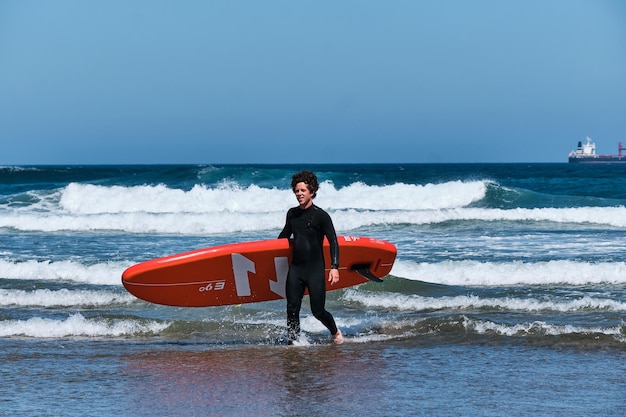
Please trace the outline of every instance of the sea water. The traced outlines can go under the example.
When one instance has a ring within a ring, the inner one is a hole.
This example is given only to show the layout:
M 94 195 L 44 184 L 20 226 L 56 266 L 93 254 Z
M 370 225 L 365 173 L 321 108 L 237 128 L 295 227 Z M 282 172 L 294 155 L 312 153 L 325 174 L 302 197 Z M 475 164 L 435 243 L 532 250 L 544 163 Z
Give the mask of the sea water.
M 15 416 L 458 416 L 551 416 L 626 415 L 626 165 L 587 166 L 562 164 L 357 164 L 351 165 L 12 166 L 0 168 L 0 415 Z M 329 292 L 327 305 L 347 339 L 344 345 L 334 346 L 326 329 L 311 315 L 306 299 L 302 313 L 303 337 L 297 346 L 285 346 L 285 301 L 206 308 L 176 308 L 145 303 L 126 292 L 120 281 L 123 270 L 141 261 L 200 248 L 229 243 L 275 238 L 284 224 L 286 211 L 297 203 L 290 189 L 291 174 L 304 168 L 317 172 L 321 185 L 315 203 L 330 213 L 338 234 L 383 238 L 398 246 L 397 261 L 385 281 Z

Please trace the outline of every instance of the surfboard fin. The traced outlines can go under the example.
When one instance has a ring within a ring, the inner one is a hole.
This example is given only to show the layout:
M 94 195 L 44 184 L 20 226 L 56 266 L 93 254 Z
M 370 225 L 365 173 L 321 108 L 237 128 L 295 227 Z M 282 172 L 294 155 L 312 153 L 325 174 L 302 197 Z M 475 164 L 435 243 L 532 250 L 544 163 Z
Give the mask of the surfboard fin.
M 383 282 L 383 280 L 375 276 L 370 270 L 370 268 L 371 264 L 367 263 L 369 264 L 358 264 L 352 265 L 351 269 L 354 270 L 362 276 L 367 279 L 374 282 Z

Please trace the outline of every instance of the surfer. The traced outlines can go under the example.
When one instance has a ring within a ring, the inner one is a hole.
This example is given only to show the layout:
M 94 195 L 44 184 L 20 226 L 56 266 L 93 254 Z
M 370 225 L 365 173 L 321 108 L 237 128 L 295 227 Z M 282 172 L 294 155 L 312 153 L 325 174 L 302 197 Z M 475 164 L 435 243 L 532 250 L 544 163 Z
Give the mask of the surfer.
M 341 332 L 337 327 L 333 317 L 325 308 L 326 290 L 324 271 L 323 240 L 326 236 L 330 245 L 331 267 L 327 280 L 332 284 L 339 282 L 339 249 L 335 230 L 331 218 L 325 211 L 313 204 L 313 200 L 319 188 L 317 177 L 312 171 L 302 171 L 293 175 L 291 185 L 299 205 L 288 210 L 285 225 L 278 238 L 290 238 L 293 234 L 293 255 L 286 282 L 287 316 L 287 324 L 289 343 L 292 344 L 300 336 L 300 320 L 299 315 L 304 294 L 306 288 L 308 288 L 312 313 L 332 333 L 334 342 L 338 344 L 343 343 L 343 337 Z

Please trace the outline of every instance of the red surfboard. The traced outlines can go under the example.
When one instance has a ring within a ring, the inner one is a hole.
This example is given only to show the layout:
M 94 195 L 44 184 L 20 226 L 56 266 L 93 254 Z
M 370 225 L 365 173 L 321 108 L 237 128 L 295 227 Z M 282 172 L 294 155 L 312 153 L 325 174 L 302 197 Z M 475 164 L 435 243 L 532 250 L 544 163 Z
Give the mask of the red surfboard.
M 139 298 L 152 303 L 172 306 L 195 307 L 220 306 L 276 300 L 285 297 L 285 283 L 291 258 L 291 247 L 288 239 L 269 240 L 230 244 L 202 249 L 147 261 L 129 267 L 122 273 L 122 282 L 127 291 Z M 340 281 L 332 286 L 327 280 L 327 290 L 335 290 L 364 283 L 369 280 L 378 281 L 391 271 L 397 252 L 394 245 L 386 241 L 364 237 L 338 236 L 340 251 Z M 330 248 L 325 239 L 324 248 L 327 272 L 329 268 Z

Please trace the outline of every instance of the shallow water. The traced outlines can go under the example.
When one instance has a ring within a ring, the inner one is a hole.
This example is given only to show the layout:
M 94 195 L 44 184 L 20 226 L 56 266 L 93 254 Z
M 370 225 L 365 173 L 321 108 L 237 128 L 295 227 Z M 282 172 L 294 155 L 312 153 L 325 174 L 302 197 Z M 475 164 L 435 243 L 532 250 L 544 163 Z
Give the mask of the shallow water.
M 361 416 L 432 415 L 444 416 L 475 415 L 558 416 L 623 415 L 625 385 L 626 355 L 619 351 L 574 348 L 567 346 L 529 346 L 523 343 L 493 343 L 489 340 L 451 343 L 426 336 L 423 340 L 357 343 L 349 341 L 343 345 L 319 344 L 297 347 L 276 345 L 226 346 L 208 346 L 198 342 L 189 343 L 159 340 L 133 341 L 49 341 L 15 340 L 2 342 L 3 386 L 1 409 L 13 416 L 97 415 L 102 416 L 300 416 L 323 415 Z

